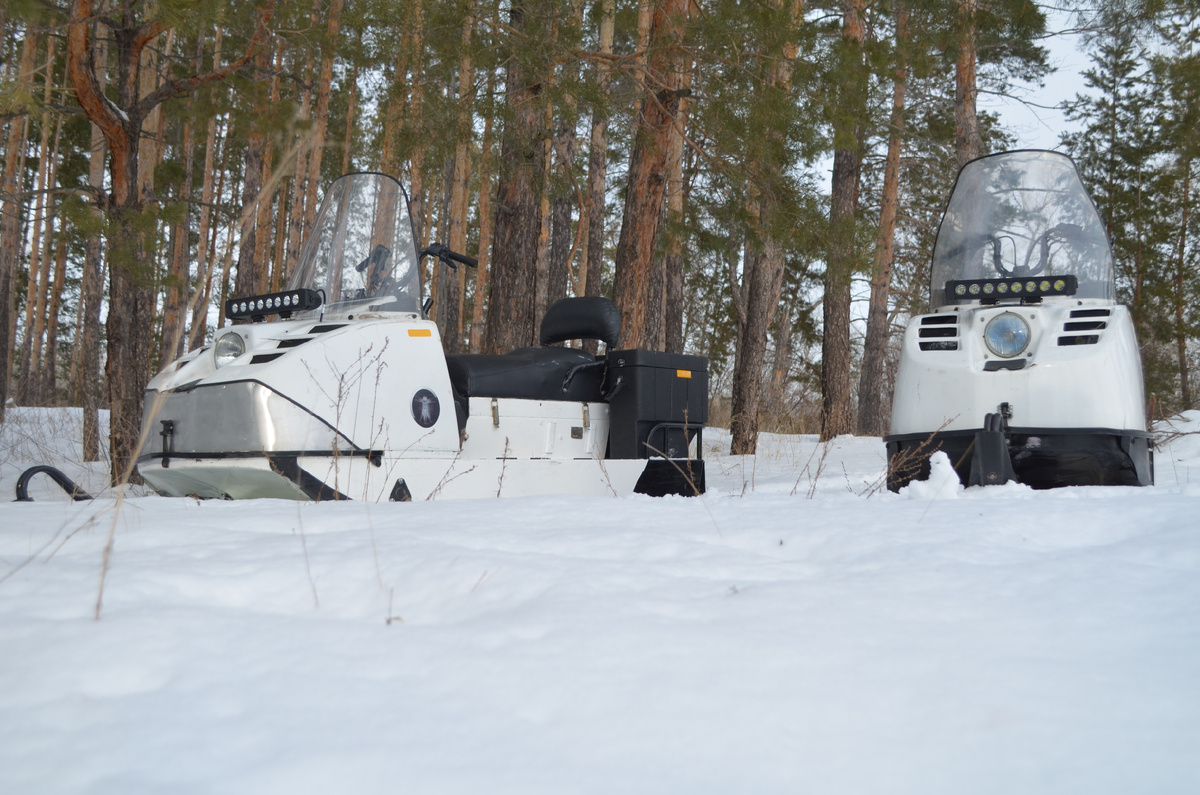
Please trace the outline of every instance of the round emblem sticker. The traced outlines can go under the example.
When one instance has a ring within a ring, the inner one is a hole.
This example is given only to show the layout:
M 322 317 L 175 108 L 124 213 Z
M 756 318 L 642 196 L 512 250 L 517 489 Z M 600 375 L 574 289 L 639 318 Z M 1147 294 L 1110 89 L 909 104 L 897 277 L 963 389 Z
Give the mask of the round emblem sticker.
M 431 428 L 437 421 L 440 414 L 440 406 L 438 398 L 431 390 L 424 388 L 416 392 L 412 398 L 411 409 L 414 419 L 422 428 Z

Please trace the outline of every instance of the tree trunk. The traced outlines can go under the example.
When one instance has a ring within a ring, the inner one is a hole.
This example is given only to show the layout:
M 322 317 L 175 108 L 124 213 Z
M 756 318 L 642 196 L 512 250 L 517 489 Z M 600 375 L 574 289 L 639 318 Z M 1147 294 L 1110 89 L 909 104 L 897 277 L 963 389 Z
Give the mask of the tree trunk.
M 308 169 L 305 203 L 305 231 L 311 229 L 317 210 L 316 196 L 321 180 L 321 167 L 326 136 L 334 61 L 340 24 L 340 14 L 343 9 L 345 0 L 330 0 L 327 15 L 326 38 L 322 46 L 323 54 L 317 90 L 317 99 L 314 117 L 314 130 Z
M 903 140 L 905 96 L 907 77 L 906 54 L 908 10 L 902 2 L 896 8 L 897 21 L 896 34 L 898 60 L 893 87 L 893 101 L 881 199 L 880 228 L 875 254 L 859 388 L 858 434 L 876 436 L 885 434 L 890 413 L 884 392 L 885 362 L 889 341 L 888 318 L 888 304 L 894 256 L 895 230 L 898 202 L 900 164 Z
M 664 270 L 665 274 L 663 348 L 666 352 L 682 354 L 684 345 L 683 318 L 685 288 L 682 228 L 684 222 L 685 196 L 683 167 L 684 163 L 684 138 L 691 103 L 685 98 L 681 98 L 677 122 L 671 129 L 667 169 L 667 225 L 664 236 L 665 240 Z M 692 85 L 693 63 L 689 55 L 682 76 L 682 88 L 689 91 Z
M 824 282 L 822 368 L 822 426 L 820 438 L 823 442 L 853 431 L 853 412 L 850 384 L 851 349 L 850 336 L 851 280 L 856 265 L 855 230 L 861 175 L 861 108 L 866 104 L 860 85 L 863 79 L 862 47 L 865 36 L 861 0 L 849 0 L 845 9 L 843 43 L 848 52 L 842 79 L 846 90 L 841 93 L 845 104 L 838 116 L 831 190 L 831 238 Z
M 47 57 L 44 76 L 43 109 L 41 120 L 36 183 L 36 195 L 32 227 L 32 248 L 28 272 L 29 280 L 27 289 L 18 396 L 18 402 L 24 405 L 38 404 L 36 372 L 41 369 L 38 360 L 42 340 L 43 324 L 50 269 L 50 258 L 47 253 L 49 245 L 48 238 L 53 236 L 52 227 L 43 234 L 50 198 L 47 191 L 55 155 L 51 150 L 50 139 L 51 123 L 49 107 L 52 93 L 56 37 L 50 37 L 47 42 Z
M 586 215 L 585 244 L 583 248 L 583 262 L 580 267 L 583 296 L 598 296 L 602 294 L 601 283 L 605 237 L 608 124 L 607 112 L 599 105 L 593 116 L 590 138 L 588 174 L 588 195 Z M 601 6 L 598 47 L 601 58 L 596 65 L 596 79 L 599 91 L 607 95 L 611 79 L 611 67 L 606 57 L 613 52 L 615 0 L 600 0 Z M 583 344 L 584 350 L 595 355 L 598 348 L 597 340 L 586 340 Z
M 21 230 L 22 204 L 18 198 L 21 157 L 25 148 L 28 118 L 23 115 L 11 118 L 5 145 L 5 159 L 3 180 L 0 186 L 3 202 L 0 206 L 0 421 L 3 421 L 9 394 L 9 376 L 11 365 L 12 339 L 10 329 L 13 306 L 12 282 L 20 260 L 23 244 Z M 17 90 L 27 93 L 32 83 L 36 60 L 37 31 L 27 26 L 17 81 Z
M 750 165 L 751 189 L 748 194 L 758 197 L 756 205 L 749 214 L 761 244 L 761 250 L 754 251 L 747 245 L 742 294 L 740 330 L 736 354 L 731 401 L 731 452 L 736 455 L 748 455 L 756 452 L 764 378 L 764 367 L 768 338 L 779 304 L 786 263 L 786 251 L 773 231 L 778 225 L 778 200 L 770 182 L 784 164 L 765 160 Z M 786 96 L 791 94 L 792 66 L 798 50 L 795 44 L 785 41 L 781 51 L 763 53 L 769 63 L 764 69 L 763 88 L 764 100 L 779 94 Z M 758 131 L 772 142 L 769 151 L 784 151 L 784 130 L 768 124 Z M 802 7 L 799 0 L 790 0 L 790 24 L 796 28 L 802 23 Z M 778 8 L 785 0 L 776 0 Z
M 174 230 L 169 272 L 164 288 L 163 325 L 159 351 L 160 366 L 164 366 L 182 354 L 186 304 L 188 299 L 189 266 L 188 261 L 189 214 L 186 209 L 190 207 L 194 172 L 194 146 L 191 122 L 185 121 L 182 128 L 181 143 L 184 159 L 184 175 L 179 197 L 185 209 Z
M 473 143 L 474 65 L 471 50 L 471 43 L 475 22 L 475 7 L 471 2 L 462 24 L 458 90 L 458 105 L 454 170 L 452 178 L 450 207 L 446 225 L 448 229 L 447 244 L 452 251 L 464 253 L 466 249 L 471 152 Z M 444 350 L 448 353 L 462 352 L 463 312 L 463 298 L 465 291 L 466 267 L 460 266 L 457 273 L 447 274 L 447 288 L 444 294 L 443 322 L 441 330 Z
M 978 0 L 958 0 L 958 10 L 960 35 L 955 63 L 955 139 L 957 164 L 959 168 L 982 155 L 983 149 L 976 111 L 977 83 L 976 75 L 977 63 L 975 44 L 975 16 Z
M 103 256 L 103 240 L 99 234 L 94 234 L 87 239 L 80 298 L 82 305 L 80 368 L 77 382 L 83 414 L 82 456 L 84 461 L 91 462 L 100 460 L 100 441 L 98 413 L 102 388 L 100 365 L 100 314 L 104 291 L 105 271 Z M 107 146 L 102 130 L 92 121 L 88 184 L 96 196 L 103 190 Z M 106 81 L 108 42 L 104 37 L 95 42 L 93 57 L 99 89 L 103 92 Z M 91 208 L 94 215 L 100 216 L 99 209 Z
M 650 47 L 655 51 L 647 62 L 647 86 L 642 100 L 634 147 L 631 154 L 625 205 L 615 260 L 614 297 L 623 319 L 622 347 L 658 349 L 661 327 L 662 278 L 654 266 L 654 248 L 663 212 L 670 138 L 682 95 L 680 70 L 676 53 L 682 42 L 683 24 L 689 8 L 689 0 L 655 0 L 650 31 Z
M 305 198 L 308 193 L 307 188 L 308 161 L 316 128 L 301 134 L 297 144 L 297 154 L 293 169 L 291 198 L 288 219 L 288 239 L 286 272 L 290 274 L 297 266 L 301 247 L 306 231 L 305 216 Z M 304 66 L 300 105 L 297 118 L 303 120 L 311 120 L 312 114 L 313 77 L 315 68 L 315 60 L 311 53 Z M 316 10 L 311 17 L 314 27 L 317 22 Z
M 1192 400 L 1187 353 L 1188 339 L 1186 320 L 1186 289 L 1188 280 L 1187 245 L 1187 235 L 1190 212 L 1190 189 L 1192 162 L 1190 158 L 1182 160 L 1181 167 L 1183 174 L 1182 216 L 1180 224 L 1179 254 L 1176 260 L 1175 289 L 1172 298 L 1174 304 L 1177 365 L 1179 371 L 1181 410 L 1192 409 Z
M 492 237 L 494 217 L 492 212 L 491 173 L 492 153 L 493 113 L 485 113 L 479 168 L 479 239 L 478 264 L 475 270 L 475 286 L 473 298 L 469 351 L 473 353 L 481 353 L 484 330 L 484 305 L 488 287 L 490 269 L 489 260 L 490 250 L 486 242 Z M 492 69 L 488 74 L 486 94 L 490 101 L 495 85 L 495 73 Z
M 415 131 L 421 131 L 423 126 L 423 80 L 424 0 L 414 0 L 412 7 L 412 20 L 404 49 L 410 59 L 413 78 L 409 93 L 409 116 L 407 123 Z M 416 246 L 421 251 L 427 244 L 429 227 L 425 219 L 427 209 L 424 200 L 424 147 L 418 146 L 410 152 L 409 165 L 410 210 L 413 223 Z
M 741 326 L 736 354 L 732 391 L 731 414 L 731 453 L 735 455 L 755 454 L 759 427 L 758 415 L 761 401 L 764 365 L 768 334 L 778 306 L 784 273 L 785 253 L 778 241 L 770 236 L 764 236 L 762 251 L 746 258 L 747 271 L 745 321 Z
M 215 162 L 219 131 L 217 120 L 214 115 L 208 122 L 198 227 L 197 249 L 196 288 L 198 295 L 193 299 L 188 350 L 194 350 L 202 346 L 207 335 L 207 315 L 210 299 L 210 288 L 215 259 L 215 250 L 210 241 L 211 211 L 214 195 L 221 195 L 214 185 L 214 177 L 222 181 L 225 173 L 223 167 L 219 175 L 215 173 Z M 220 51 L 220 32 L 218 28 L 215 50 L 218 60 Z
M 252 120 L 247 145 L 241 206 L 244 208 L 254 207 L 253 213 L 244 215 L 246 222 L 242 227 L 237 258 L 235 296 L 258 295 L 268 280 L 268 262 L 259 255 L 262 242 L 269 239 L 269 228 L 265 222 L 260 227 L 259 220 L 265 218 L 270 206 L 270 196 L 260 196 L 264 184 L 269 175 L 267 139 L 256 121 Z M 265 79 L 270 61 L 269 53 L 264 46 L 255 58 L 255 81 L 260 82 Z M 259 87 L 255 95 L 255 120 L 266 116 L 268 99 Z M 336 29 L 336 7 L 330 11 L 333 16 L 330 27 Z
M 177 79 L 143 95 L 140 76 L 144 49 L 167 28 L 161 18 L 139 23 L 131 6 L 114 11 L 112 32 L 120 78 L 115 103 L 105 97 L 100 88 L 91 55 L 91 27 L 94 9 L 92 0 L 73 0 L 67 36 L 67 68 L 73 92 L 86 115 L 103 130 L 111 155 L 111 194 L 106 203 L 115 233 L 108 241 L 110 280 L 107 374 L 111 415 L 111 478 L 114 485 L 137 479 L 134 472 L 141 419 L 143 392 L 148 380 L 154 303 L 152 265 L 149 261 L 143 214 L 145 175 L 139 172 L 139 146 L 146 117 L 167 98 L 184 95 L 206 83 L 224 79 L 247 64 L 265 35 L 265 25 L 274 9 L 270 2 L 259 14 L 259 22 L 248 50 L 240 59 L 208 73 Z
M 544 119 L 539 98 L 541 76 L 529 74 L 516 57 L 511 57 L 507 68 L 505 94 L 510 110 L 502 136 L 501 155 L 503 170 L 497 189 L 495 226 L 492 244 L 492 264 L 489 279 L 488 313 L 482 346 L 484 353 L 497 353 L 532 344 L 536 341 L 536 283 L 539 233 L 541 227 L 540 192 L 543 163 L 540 142 Z M 511 28 L 530 36 L 536 36 L 535 23 L 527 18 L 525 7 L 513 5 L 509 13 Z
M 65 283 L 67 260 L 66 239 L 65 235 L 59 235 L 57 240 L 54 275 L 47 321 L 46 345 L 41 377 L 40 393 L 43 405 L 54 406 L 60 405 L 58 398 L 57 355 L 59 322 L 58 318 L 61 307 L 61 299 Z
M 282 215 L 284 209 L 285 193 L 281 190 L 278 178 L 273 176 L 273 164 L 276 138 L 272 135 L 266 137 L 263 148 L 263 183 L 274 185 L 268 195 L 259 202 L 256 223 L 256 258 L 260 280 L 256 293 L 276 292 L 281 289 L 282 254 L 272 255 L 272 229 L 274 233 L 275 250 L 279 251 L 279 244 L 282 240 L 281 234 L 287 230 Z M 271 76 L 271 86 L 268 99 L 271 108 L 279 105 L 284 51 L 284 43 L 281 39 L 277 45 Z
M 573 226 L 572 209 L 576 201 L 575 179 L 573 173 L 576 150 L 576 130 L 578 122 L 578 103 L 574 93 L 568 93 L 564 98 L 557 127 L 552 138 L 547 137 L 552 149 L 553 180 L 551 193 L 549 257 L 546 288 L 546 307 L 566 297 L 571 279 L 575 232 Z M 571 25 L 574 30 L 582 26 L 583 0 L 571 0 Z M 576 82 L 579 75 L 579 64 L 563 66 L 569 82 Z M 564 42 L 564 46 L 574 46 L 574 42 Z

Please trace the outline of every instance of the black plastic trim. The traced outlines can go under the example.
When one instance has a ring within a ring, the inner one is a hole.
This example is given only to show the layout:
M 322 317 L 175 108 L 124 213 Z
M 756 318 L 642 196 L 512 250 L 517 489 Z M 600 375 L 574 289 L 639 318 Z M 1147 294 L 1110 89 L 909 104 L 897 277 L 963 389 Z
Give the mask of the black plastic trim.
M 1072 310 L 1070 313 L 1070 318 L 1107 317 L 1111 315 L 1111 310 L 1107 309 L 1086 309 Z
M 38 474 L 45 473 L 75 501 L 86 501 L 94 498 L 57 468 L 47 465 L 39 465 L 26 469 L 19 477 L 16 484 L 16 502 L 30 502 L 34 500 L 28 494 L 28 484 L 32 477 Z
M 282 351 L 277 353 L 257 354 L 252 357 L 249 363 L 252 365 L 269 363 L 285 355 Z
M 1006 429 L 1010 435 L 1035 436 L 1093 436 L 1098 435 L 1125 436 L 1150 439 L 1153 435 L 1146 431 L 1131 429 L 1118 429 L 1098 427 L 1065 428 L 1059 427 L 1013 427 Z M 987 430 L 982 427 L 960 430 L 900 434 L 884 436 L 882 440 L 886 443 L 895 441 L 904 442 L 946 437 L 973 437 L 977 432 Z
M 1024 369 L 1028 363 L 1027 359 L 1022 358 L 1020 359 L 998 360 L 991 360 L 985 363 L 983 370 L 986 372 L 992 372 L 1004 370 L 1009 371 L 1014 371 Z
M 921 326 L 938 325 L 958 325 L 958 315 L 932 315 L 921 318 Z
M 1098 344 L 1100 337 L 1094 334 L 1092 335 L 1064 336 L 1058 337 L 1057 346 L 1068 346 L 1079 345 Z
M 136 460 L 140 466 L 143 462 L 171 459 L 188 460 L 213 459 L 218 460 L 237 460 L 261 458 L 284 457 L 367 458 L 372 465 L 379 467 L 382 463 L 382 452 L 375 450 L 356 449 L 337 452 L 336 456 L 329 450 L 255 451 L 189 452 L 158 452 L 141 456 Z
M 1107 325 L 1106 321 L 1100 320 L 1089 320 L 1085 321 L 1069 321 L 1063 324 L 1063 332 L 1083 331 L 1098 330 L 1105 329 Z
M 705 472 L 705 461 L 698 459 L 649 459 L 636 485 L 633 492 L 654 497 L 673 495 L 684 496 L 698 496 L 706 492 Z
M 957 337 L 958 331 L 956 327 L 935 327 L 931 328 L 920 328 L 918 333 L 920 338 L 938 338 Z
M 297 458 L 290 456 L 268 455 L 267 458 L 273 471 L 287 478 L 296 484 L 306 496 L 315 501 L 350 501 L 349 497 L 330 486 L 306 470 L 298 466 Z
M 1135 486 L 1154 485 L 1154 443 L 1148 432 L 1094 428 L 1052 428 L 1046 429 L 1008 428 L 993 436 L 1006 447 L 1015 480 L 1037 489 L 1087 485 L 1112 485 Z M 889 490 L 896 491 L 913 480 L 927 478 L 930 471 L 929 456 L 940 450 L 948 455 L 961 481 L 971 482 L 972 472 L 979 464 L 981 438 L 989 438 L 987 428 L 885 437 L 889 469 L 887 478 Z

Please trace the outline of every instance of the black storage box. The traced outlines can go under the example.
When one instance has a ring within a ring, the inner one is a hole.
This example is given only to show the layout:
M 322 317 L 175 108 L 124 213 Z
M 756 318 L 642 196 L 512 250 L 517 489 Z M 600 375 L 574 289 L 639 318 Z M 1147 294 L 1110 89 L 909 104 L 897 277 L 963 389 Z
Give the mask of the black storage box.
M 698 436 L 707 420 L 708 406 L 707 358 L 645 350 L 619 350 L 607 353 L 608 367 L 605 382 L 610 408 L 609 457 L 619 459 L 663 457 L 678 459 L 688 458 L 689 443 Z M 700 441 L 697 441 L 697 457 L 700 457 Z

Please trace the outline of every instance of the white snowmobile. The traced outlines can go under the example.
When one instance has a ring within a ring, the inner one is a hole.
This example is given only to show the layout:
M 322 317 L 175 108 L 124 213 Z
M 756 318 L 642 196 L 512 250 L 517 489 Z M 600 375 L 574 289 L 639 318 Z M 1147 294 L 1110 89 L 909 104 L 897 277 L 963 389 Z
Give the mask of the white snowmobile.
M 603 298 L 568 298 L 551 305 L 540 327 L 540 345 L 497 355 L 444 354 L 437 326 L 426 318 L 430 303 L 421 301 L 420 257 L 432 254 L 448 265 L 475 262 L 437 244 L 417 254 L 405 189 L 390 176 L 361 172 L 339 178 L 328 191 L 286 291 L 228 300 L 227 318 L 254 321 L 217 330 L 213 343 L 170 364 L 148 386 L 138 467 L 144 480 L 162 495 L 225 498 L 357 499 L 371 501 L 548 494 L 699 494 L 705 489 L 702 430 L 707 417 L 707 359 L 641 350 L 616 350 L 621 321 L 615 305 Z M 553 344 L 575 338 L 604 341 L 605 356 Z
M 1076 485 L 1153 485 L 1153 443 L 1147 431 L 1142 369 L 1138 344 L 1128 309 L 1116 303 L 1113 256 L 1103 223 L 1069 156 L 1049 151 L 1011 151 L 983 157 L 963 166 L 947 204 L 934 248 L 930 289 L 931 314 L 912 317 L 906 330 L 896 378 L 890 435 L 886 437 L 891 490 L 928 476 L 930 454 L 945 450 L 964 484 L 989 485 L 1015 480 L 1038 489 Z

